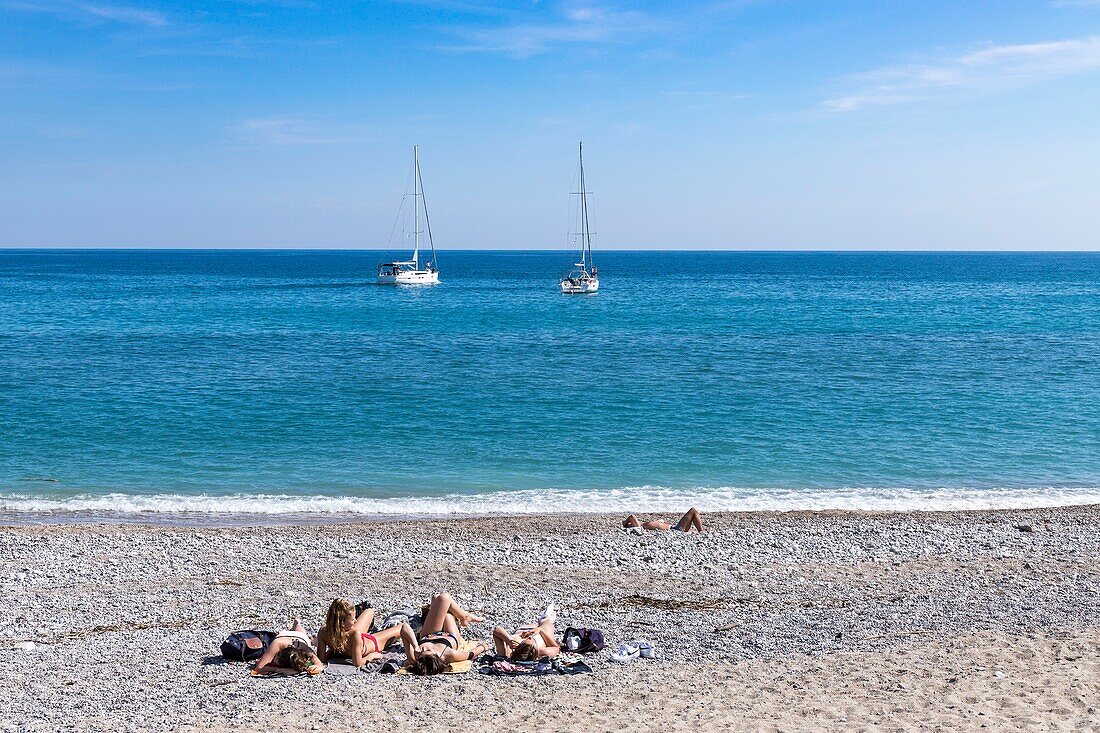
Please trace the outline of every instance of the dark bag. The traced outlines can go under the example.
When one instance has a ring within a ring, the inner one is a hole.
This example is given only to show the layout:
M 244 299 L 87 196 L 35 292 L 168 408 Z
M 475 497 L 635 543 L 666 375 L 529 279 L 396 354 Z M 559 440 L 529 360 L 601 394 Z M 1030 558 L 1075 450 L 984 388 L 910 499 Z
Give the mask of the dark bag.
M 603 633 L 599 630 L 590 628 L 580 628 L 568 627 L 564 633 L 563 639 L 566 650 L 584 654 L 600 652 L 605 646 Z
M 276 636 L 275 632 L 251 630 L 233 631 L 221 645 L 221 651 L 223 658 L 229 661 L 249 662 L 257 660 L 263 655 Z

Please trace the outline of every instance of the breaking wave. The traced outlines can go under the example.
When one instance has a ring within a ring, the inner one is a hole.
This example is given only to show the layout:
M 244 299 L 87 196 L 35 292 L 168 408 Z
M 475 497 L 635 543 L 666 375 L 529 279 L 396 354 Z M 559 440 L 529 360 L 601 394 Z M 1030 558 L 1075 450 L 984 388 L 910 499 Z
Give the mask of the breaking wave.
M 794 510 L 927 511 L 976 509 L 1023 508 L 1100 503 L 1100 487 L 980 488 L 951 488 L 929 489 L 903 488 L 782 489 L 715 487 L 689 489 L 653 486 L 643 486 L 609 490 L 521 490 L 432 496 L 374 497 L 322 495 L 264 494 L 87 494 L 55 498 L 12 493 L 0 494 L 0 519 L 18 522 L 133 521 L 175 523 L 286 523 L 335 519 L 557 514 L 565 513 L 678 512 L 693 504 L 702 511 L 790 511 Z

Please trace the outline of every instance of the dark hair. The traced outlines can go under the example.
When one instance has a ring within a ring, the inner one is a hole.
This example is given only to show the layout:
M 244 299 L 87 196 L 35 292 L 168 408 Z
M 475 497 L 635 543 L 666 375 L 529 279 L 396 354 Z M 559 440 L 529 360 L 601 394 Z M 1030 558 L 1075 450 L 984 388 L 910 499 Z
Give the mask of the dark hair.
M 445 671 L 447 664 L 443 659 L 441 655 L 433 654 L 421 654 L 415 661 L 412 666 L 411 670 L 416 674 L 425 676 L 439 674 Z
M 276 656 L 274 661 L 276 666 L 280 667 L 293 669 L 299 672 L 303 672 L 309 669 L 313 665 L 314 660 L 312 651 L 299 642 L 295 642 L 281 650 Z
M 533 642 L 528 640 L 520 643 L 516 646 L 511 655 L 511 659 L 515 661 L 536 661 L 539 655 L 537 645 Z

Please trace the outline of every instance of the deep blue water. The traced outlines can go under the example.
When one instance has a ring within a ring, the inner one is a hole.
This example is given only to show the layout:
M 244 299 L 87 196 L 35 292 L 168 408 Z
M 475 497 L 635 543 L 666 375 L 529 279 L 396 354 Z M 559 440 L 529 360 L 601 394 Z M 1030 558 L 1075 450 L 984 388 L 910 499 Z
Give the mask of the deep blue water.
M 153 507 L 159 501 L 185 508 L 263 506 L 257 495 L 353 497 L 321 506 L 352 509 L 438 506 L 407 499 L 524 489 L 534 492 L 438 504 L 445 507 L 577 509 L 693 500 L 710 507 L 789 505 L 879 505 L 893 497 L 975 495 L 1015 489 L 1014 496 L 1094 497 L 1100 492 L 1100 255 L 1082 254 L 723 253 L 609 252 L 598 254 L 602 291 L 592 296 L 562 296 L 555 281 L 572 259 L 563 252 L 441 252 L 442 284 L 428 289 L 374 286 L 377 252 L 109 251 L 0 251 L 0 510 L 42 507 Z M 581 494 L 542 493 L 550 489 L 579 489 Z

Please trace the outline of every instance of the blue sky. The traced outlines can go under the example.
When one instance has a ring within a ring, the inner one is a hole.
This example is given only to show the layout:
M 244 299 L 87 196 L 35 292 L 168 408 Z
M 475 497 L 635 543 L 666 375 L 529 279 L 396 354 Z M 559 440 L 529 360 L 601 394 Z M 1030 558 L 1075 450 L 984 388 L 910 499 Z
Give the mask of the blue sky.
M 0 246 L 384 247 L 404 190 L 413 143 L 418 143 L 436 241 L 443 248 L 556 248 L 568 246 L 568 204 L 578 139 L 583 141 L 598 245 L 603 248 L 1100 249 L 1100 0 L 817 0 L 723 0 L 648 3 L 458 0 L 340 3 L 293 0 L 158 3 L 105 0 L 0 0 Z

